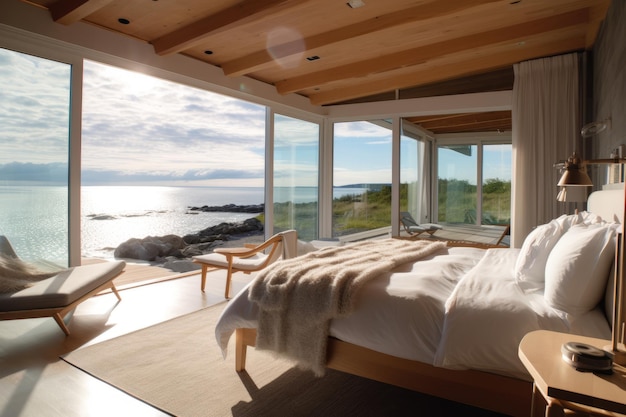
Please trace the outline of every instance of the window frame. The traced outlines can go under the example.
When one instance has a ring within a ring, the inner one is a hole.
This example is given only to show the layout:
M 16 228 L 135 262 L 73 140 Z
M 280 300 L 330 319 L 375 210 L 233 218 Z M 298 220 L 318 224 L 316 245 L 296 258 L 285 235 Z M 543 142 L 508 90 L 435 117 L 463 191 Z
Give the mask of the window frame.
M 432 206 L 431 211 L 434 223 L 439 222 L 438 213 L 439 207 L 438 196 L 438 166 L 439 158 L 438 151 L 440 146 L 461 145 L 473 145 L 477 146 L 477 155 L 476 168 L 477 192 L 476 213 L 477 225 L 482 224 L 482 217 L 483 211 L 482 207 L 483 197 L 482 186 L 483 188 L 483 150 L 485 145 L 512 145 L 512 136 L 511 132 L 483 132 L 485 133 L 457 134 L 445 134 L 437 135 L 432 146 L 432 158 L 431 163 L 432 169 L 431 178 Z M 513 181 L 513 176 L 510 180 Z
M 82 260 L 81 253 L 81 204 L 80 200 L 81 170 L 82 91 L 83 77 L 83 57 L 61 42 L 48 39 L 44 40 L 37 38 L 25 38 L 17 37 L 0 37 L 0 47 L 17 52 L 70 65 L 70 96 L 68 146 L 68 239 L 68 266 L 75 266 L 80 265 Z

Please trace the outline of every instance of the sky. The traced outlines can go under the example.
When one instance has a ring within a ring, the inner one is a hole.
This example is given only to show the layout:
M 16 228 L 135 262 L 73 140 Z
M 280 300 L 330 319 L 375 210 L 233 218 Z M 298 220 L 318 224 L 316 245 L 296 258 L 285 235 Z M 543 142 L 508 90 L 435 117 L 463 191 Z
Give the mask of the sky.
M 82 185 L 118 185 L 263 186 L 265 150 L 265 107 L 256 104 L 90 61 L 84 61 L 84 74 L 82 122 Z M 0 49 L 0 77 L 3 87 L 0 91 L 0 178 L 22 179 L 43 178 L 64 180 L 68 148 L 69 86 L 71 66 Z M 334 165 L 334 185 L 391 182 L 391 130 L 366 122 L 351 122 L 335 124 Z M 276 151 L 276 185 L 294 184 L 294 177 L 280 173 L 296 169 L 297 185 L 306 186 L 317 185 L 317 124 L 287 118 L 276 144 L 285 144 Z M 296 151 L 288 143 L 299 143 Z

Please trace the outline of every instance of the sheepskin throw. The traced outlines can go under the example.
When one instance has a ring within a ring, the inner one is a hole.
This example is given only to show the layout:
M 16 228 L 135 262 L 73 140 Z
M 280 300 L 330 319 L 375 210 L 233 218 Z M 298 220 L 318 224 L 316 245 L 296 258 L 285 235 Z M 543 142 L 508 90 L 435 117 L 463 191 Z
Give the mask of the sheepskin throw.
M 44 272 L 39 270 L 33 266 L 17 258 L 0 254 L 0 294 L 13 293 L 22 290 L 31 286 L 37 282 L 48 278 L 57 274 L 59 272 Z
M 443 242 L 413 241 L 394 239 L 385 239 L 360 242 L 339 247 L 329 247 L 298 257 L 277 262 L 259 273 L 249 289 L 249 299 L 258 304 L 260 310 L 256 344 L 257 348 L 271 350 L 296 361 L 299 367 L 312 370 L 318 376 L 324 375 L 327 341 L 331 319 L 349 314 L 353 311 L 358 290 L 368 281 L 403 264 L 418 260 L 440 250 L 447 245 Z

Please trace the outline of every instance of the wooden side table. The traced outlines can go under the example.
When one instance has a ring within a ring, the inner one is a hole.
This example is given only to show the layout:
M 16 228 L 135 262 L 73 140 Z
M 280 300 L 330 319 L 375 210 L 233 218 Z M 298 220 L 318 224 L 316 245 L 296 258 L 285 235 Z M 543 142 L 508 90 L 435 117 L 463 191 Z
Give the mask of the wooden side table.
M 539 392 L 547 402 L 545 417 L 563 416 L 565 410 L 601 416 L 616 416 L 626 414 L 626 368 L 615 365 L 613 375 L 604 375 L 578 371 L 562 359 L 561 347 L 565 343 L 574 341 L 587 344 L 600 348 L 610 343 L 605 340 L 542 330 L 529 332 L 521 341 L 518 352 L 520 359 L 534 380 L 534 394 Z M 535 395 L 534 395 L 531 416 L 535 416 Z

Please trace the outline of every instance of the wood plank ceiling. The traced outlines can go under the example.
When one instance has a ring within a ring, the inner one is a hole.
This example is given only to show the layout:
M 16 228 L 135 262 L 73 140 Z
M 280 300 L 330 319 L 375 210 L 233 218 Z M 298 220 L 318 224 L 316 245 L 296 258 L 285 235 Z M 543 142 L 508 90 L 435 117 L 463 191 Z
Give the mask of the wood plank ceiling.
M 513 81 L 513 63 L 587 49 L 592 46 L 611 0 L 237 0 L 22 0 L 30 4 L 48 9 L 54 21 L 66 26 L 81 21 L 124 34 L 152 44 L 157 55 L 183 54 L 221 68 L 228 77 L 246 76 L 273 85 L 280 94 L 299 94 L 307 97 L 313 104 L 324 105 L 486 91 L 511 90 Z M 511 130 L 510 112 L 416 118 L 415 122 L 436 133 Z

